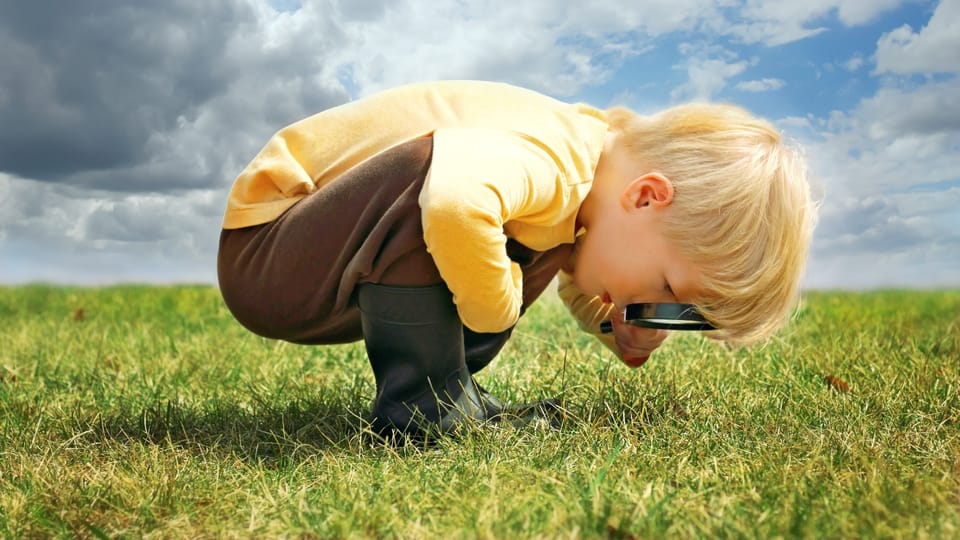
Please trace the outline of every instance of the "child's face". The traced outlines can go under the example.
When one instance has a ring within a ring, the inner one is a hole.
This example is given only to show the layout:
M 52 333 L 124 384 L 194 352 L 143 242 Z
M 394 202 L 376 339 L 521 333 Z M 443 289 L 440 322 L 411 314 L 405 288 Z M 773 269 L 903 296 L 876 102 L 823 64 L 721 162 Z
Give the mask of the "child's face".
M 612 205 L 594 213 L 589 224 L 585 223 L 586 231 L 577 241 L 574 283 L 584 293 L 595 295 L 621 308 L 631 303 L 646 302 L 673 302 L 696 303 L 699 298 L 699 271 L 695 264 L 681 256 L 662 233 L 664 212 L 670 212 L 669 203 L 661 204 L 655 199 L 657 186 L 653 185 L 649 190 L 641 186 L 636 205 L 630 206 Z M 651 197 L 646 202 L 642 197 Z

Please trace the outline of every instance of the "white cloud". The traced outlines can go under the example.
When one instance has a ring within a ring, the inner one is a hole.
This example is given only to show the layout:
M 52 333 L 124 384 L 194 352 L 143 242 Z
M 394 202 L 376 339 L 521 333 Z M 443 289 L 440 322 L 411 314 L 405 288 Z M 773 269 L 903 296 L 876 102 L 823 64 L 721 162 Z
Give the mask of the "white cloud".
M 957 270 L 956 253 L 960 246 L 956 243 L 949 245 L 938 244 L 918 245 L 911 250 L 876 253 L 864 253 L 858 250 L 824 256 L 814 252 L 809 261 L 807 274 L 804 283 L 805 287 L 816 289 L 846 289 L 901 288 L 906 287 L 927 289 L 955 287 L 960 280 L 960 274 Z
M 709 100 L 726 86 L 728 79 L 742 73 L 749 65 L 747 61 L 728 62 L 717 58 L 692 58 L 674 68 L 686 70 L 688 78 L 687 82 L 675 88 L 671 93 L 671 98 L 678 101 L 683 100 Z
M 843 66 L 845 70 L 852 72 L 856 71 L 861 68 L 864 64 L 864 59 L 861 54 L 857 53 L 844 63 Z
M 744 81 L 737 84 L 736 87 L 741 90 L 749 92 L 763 92 L 780 89 L 787 84 L 782 79 L 774 78 L 764 78 L 758 80 Z
M 445 78 L 491 78 L 519 84 L 560 96 L 573 95 L 586 85 L 603 83 L 625 59 L 647 50 L 652 37 L 678 30 L 691 30 L 716 11 L 712 2 L 705 0 L 659 0 L 636 5 L 612 0 L 558 3 L 544 0 L 525 2 L 456 2 L 449 0 L 413 0 L 392 5 L 375 20 L 341 26 L 347 40 L 335 55 L 335 63 L 347 67 L 361 95 L 411 81 Z M 304 9 L 303 16 L 313 19 L 320 15 Z
M 955 77 L 944 80 L 928 79 L 920 83 L 888 76 L 874 95 L 866 97 L 851 111 L 838 111 L 810 125 L 817 133 L 802 129 L 804 119 L 796 119 L 814 163 L 814 171 L 823 177 L 827 193 L 823 203 L 806 285 L 814 287 L 955 286 L 960 280 L 960 188 L 960 81 Z M 946 0 L 939 5 L 930 21 L 918 34 L 906 25 L 882 36 L 876 45 L 877 74 L 905 75 L 957 71 L 960 55 L 958 31 L 958 0 Z M 843 66 L 852 71 L 862 66 L 862 56 L 856 55 Z
M 821 177 L 826 187 L 807 284 L 816 287 L 934 286 L 955 285 L 960 279 L 960 201 L 960 132 L 960 80 L 927 83 L 911 89 L 883 88 L 848 112 L 836 111 L 828 118 L 812 124 L 818 134 L 804 129 L 804 119 L 793 119 L 790 123 L 800 130 L 813 163 L 813 171 Z
M 932 153 L 951 154 L 951 145 L 956 143 L 960 134 L 960 79 L 955 78 L 947 81 L 927 83 L 913 89 L 881 88 L 874 96 L 864 99 L 853 113 L 835 117 L 833 121 L 837 124 L 837 128 L 854 129 L 864 137 L 862 150 L 874 149 L 877 143 L 920 138 L 927 149 L 917 148 L 918 154 L 913 154 L 913 159 L 926 158 Z M 897 157 L 907 159 L 908 155 Z
M 760 43 L 772 47 L 813 37 L 827 30 L 823 27 L 805 28 L 802 22 L 792 21 L 772 21 L 760 20 L 743 23 L 732 24 L 728 29 L 728 33 L 735 35 L 747 44 Z
M 215 257 L 223 206 L 224 194 L 216 189 L 176 194 L 121 194 L 106 192 L 93 192 L 56 184 L 44 183 L 0 175 L 0 249 L 4 262 L 0 267 L 0 282 L 7 283 L 48 280 L 81 284 L 98 284 L 115 281 L 215 281 Z
M 799 2 L 794 0 L 748 0 L 740 12 L 740 22 L 731 25 L 725 32 L 736 36 L 748 43 L 762 43 L 768 46 L 776 46 L 814 36 L 827 30 L 817 22 L 831 14 L 835 14 L 839 21 L 846 26 L 855 26 L 869 22 L 882 13 L 903 4 L 905 0 L 808 0 Z
M 903 252 L 946 240 L 960 246 L 960 236 L 950 234 L 941 226 L 943 214 L 947 212 L 943 201 L 954 202 L 960 200 L 960 189 L 938 193 L 937 199 L 922 193 L 891 192 L 861 197 L 839 197 L 823 208 L 820 221 L 821 231 L 817 247 L 818 253 L 835 255 L 853 252 L 867 254 Z
M 891 73 L 904 75 L 920 73 L 960 73 L 960 0 L 942 0 L 926 26 L 918 34 L 907 24 L 881 36 L 877 43 L 876 60 L 876 74 Z
M 892 9 L 896 8 L 905 3 L 905 0 L 844 0 L 834 2 L 837 13 L 838 19 L 847 26 L 853 26 L 865 24 L 870 22 L 883 13 Z M 802 2 L 803 5 L 808 2 Z

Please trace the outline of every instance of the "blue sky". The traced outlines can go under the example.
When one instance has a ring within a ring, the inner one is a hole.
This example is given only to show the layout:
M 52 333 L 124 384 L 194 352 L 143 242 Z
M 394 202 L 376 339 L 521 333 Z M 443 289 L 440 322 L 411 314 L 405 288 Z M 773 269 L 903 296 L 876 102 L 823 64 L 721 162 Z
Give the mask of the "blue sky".
M 8 2 L 0 7 L 0 283 L 48 282 L 98 285 L 121 282 L 215 282 L 215 253 L 226 195 L 232 180 L 276 129 L 318 111 L 398 84 L 432 79 L 469 78 L 496 80 L 525 86 L 568 101 L 585 101 L 601 107 L 620 103 L 645 113 L 688 100 L 731 101 L 771 120 L 805 148 L 823 204 L 805 283 L 807 288 L 960 287 L 960 0 L 637 0 L 495 2 L 491 0 L 324 0 L 232 0 L 128 4 L 98 0 L 88 3 Z
M 757 114 L 773 118 L 785 116 L 825 116 L 833 110 L 853 108 L 860 99 L 875 92 L 880 84 L 879 78 L 871 75 L 871 65 L 868 61 L 876 46 L 878 36 L 904 24 L 917 28 L 924 26 L 931 16 L 933 4 L 911 3 L 882 13 L 869 23 L 857 26 L 846 26 L 838 20 L 835 12 L 811 22 L 810 26 L 825 29 L 819 35 L 773 47 L 760 43 L 744 43 L 733 37 L 701 36 L 694 32 L 681 32 L 658 40 L 654 50 L 630 60 L 621 67 L 616 78 L 600 86 L 585 90 L 584 97 L 591 101 L 609 101 L 626 86 L 643 82 L 643 77 L 630 75 L 653 72 L 659 80 L 658 85 L 651 88 L 650 97 L 657 99 L 658 104 L 671 104 L 670 92 L 687 81 L 688 73 L 676 67 L 684 62 L 680 44 L 703 41 L 724 47 L 749 64 L 738 77 L 747 81 L 754 80 L 775 79 L 785 83 L 774 91 L 756 92 L 734 87 L 722 93 L 721 98 L 747 106 Z M 860 64 L 851 70 L 851 62 Z

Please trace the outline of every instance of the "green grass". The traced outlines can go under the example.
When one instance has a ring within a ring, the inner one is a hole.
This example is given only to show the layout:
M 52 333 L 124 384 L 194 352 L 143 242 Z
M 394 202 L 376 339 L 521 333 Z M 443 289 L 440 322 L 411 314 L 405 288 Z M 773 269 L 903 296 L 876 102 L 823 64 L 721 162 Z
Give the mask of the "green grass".
M 486 427 L 428 448 L 390 448 L 367 443 L 360 429 L 374 390 L 362 346 L 306 347 L 260 339 L 235 324 L 212 287 L 121 287 L 82 289 L 30 286 L 0 289 L 0 535 L 7 537 L 296 537 L 505 538 L 830 537 L 957 538 L 960 529 L 960 292 L 808 293 L 798 319 L 780 339 L 762 348 L 732 351 L 696 336 L 675 336 L 639 371 L 621 365 L 575 326 L 558 303 L 546 298 L 530 311 L 500 358 L 479 376 L 480 383 L 505 399 L 526 400 L 562 395 L 575 418 L 562 429 Z

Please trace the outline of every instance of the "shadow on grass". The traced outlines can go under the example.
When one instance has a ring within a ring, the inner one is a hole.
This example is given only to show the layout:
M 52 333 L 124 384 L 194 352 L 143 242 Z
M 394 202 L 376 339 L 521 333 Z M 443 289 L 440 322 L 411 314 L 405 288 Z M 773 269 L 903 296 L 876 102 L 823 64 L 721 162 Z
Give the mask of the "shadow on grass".
M 141 409 L 131 408 L 121 412 L 101 413 L 90 428 L 105 438 L 122 441 L 161 445 L 171 444 L 189 449 L 201 448 L 238 456 L 256 463 L 297 461 L 321 452 L 349 448 L 366 439 L 367 422 L 363 419 L 370 409 L 361 402 L 348 403 L 338 399 L 328 399 L 321 396 L 311 399 L 297 399 L 284 402 L 256 403 L 221 400 L 205 404 L 177 402 L 170 400 L 160 401 Z
M 367 419 L 371 403 L 362 384 L 318 392 L 307 398 L 247 395 L 250 399 L 211 399 L 205 402 L 164 400 L 145 405 L 125 404 L 121 410 L 102 411 L 93 418 L 77 419 L 95 433 L 107 439 L 158 445 L 174 445 L 188 449 L 199 449 L 233 455 L 257 463 L 283 463 L 296 462 L 323 452 L 354 451 L 361 447 L 384 447 L 384 442 L 370 431 Z M 662 388 L 656 394 L 640 395 L 634 385 L 621 379 L 613 379 L 592 391 L 582 388 L 569 393 L 563 404 L 564 421 L 554 430 L 581 437 L 583 430 L 633 432 L 687 421 L 690 396 L 680 395 L 675 387 Z M 413 441 L 415 446 L 423 446 L 423 441 Z M 398 440 L 387 445 L 396 448 Z

